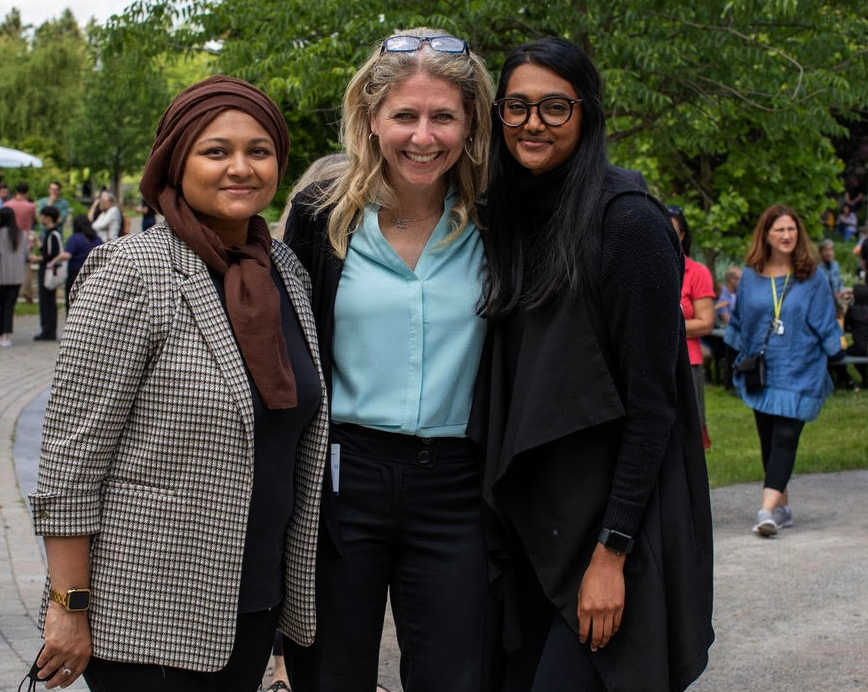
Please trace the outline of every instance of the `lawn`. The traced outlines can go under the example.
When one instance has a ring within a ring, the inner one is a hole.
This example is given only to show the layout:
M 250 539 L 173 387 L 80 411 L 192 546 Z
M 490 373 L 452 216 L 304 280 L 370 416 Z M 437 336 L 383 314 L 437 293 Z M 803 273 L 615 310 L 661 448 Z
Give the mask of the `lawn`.
M 868 409 L 868 390 L 857 393 L 837 389 L 828 399 L 819 417 L 806 425 L 800 439 L 795 470 L 795 474 L 841 471 L 868 467 L 868 436 L 864 434 Z M 763 477 L 758 438 L 752 412 L 738 397 L 719 386 L 705 386 L 707 424 L 713 445 L 706 453 L 711 487 L 716 487 L 744 482 L 761 481 Z
M 17 302 L 15 306 L 14 313 L 15 316 L 30 315 L 39 315 L 39 304 L 37 299 L 33 303 L 29 303 L 22 301 Z M 63 309 L 62 305 L 59 305 L 59 310 Z

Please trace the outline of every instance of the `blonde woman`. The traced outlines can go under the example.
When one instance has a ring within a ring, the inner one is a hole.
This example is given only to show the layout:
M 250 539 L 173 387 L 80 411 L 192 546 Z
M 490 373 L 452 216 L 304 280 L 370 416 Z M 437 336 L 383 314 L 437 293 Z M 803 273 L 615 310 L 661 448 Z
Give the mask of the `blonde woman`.
M 325 484 L 324 530 L 317 576 L 318 636 L 313 648 L 292 653 L 292 688 L 298 692 L 375 688 L 383 617 L 388 591 L 396 624 L 404 689 L 461 692 L 481 689 L 487 583 L 479 494 L 479 459 L 465 432 L 486 327 L 475 311 L 481 295 L 485 262 L 474 203 L 484 184 L 492 86 L 484 64 L 461 39 L 424 27 L 385 38 L 350 82 L 344 98 L 342 140 L 348 159 L 346 171 L 332 180 L 315 183 L 294 199 L 284 236 L 312 276 L 314 305 L 331 405 L 332 467 Z

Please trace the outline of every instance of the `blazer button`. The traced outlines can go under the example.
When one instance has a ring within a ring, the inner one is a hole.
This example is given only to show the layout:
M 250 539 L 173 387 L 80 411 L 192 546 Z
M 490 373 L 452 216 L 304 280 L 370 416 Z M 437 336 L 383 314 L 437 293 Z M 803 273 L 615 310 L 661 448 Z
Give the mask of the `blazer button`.
M 430 437 L 425 437 L 421 438 L 422 443 L 426 445 L 430 445 L 434 443 L 434 438 Z
M 423 464 L 427 464 L 430 460 L 430 454 L 427 450 L 423 450 L 418 453 L 417 458 L 419 462 Z
M 49 513 L 45 510 L 41 510 L 39 513 L 39 517 L 42 519 L 48 519 L 49 517 Z

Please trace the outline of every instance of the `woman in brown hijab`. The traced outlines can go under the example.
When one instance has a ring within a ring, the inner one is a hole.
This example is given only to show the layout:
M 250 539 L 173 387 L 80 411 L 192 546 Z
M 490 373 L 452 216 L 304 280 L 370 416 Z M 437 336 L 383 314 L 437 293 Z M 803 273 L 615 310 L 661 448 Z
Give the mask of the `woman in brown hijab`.
M 256 690 L 266 665 L 275 626 L 301 645 L 310 645 L 315 632 L 314 583 L 319 497 L 327 441 L 326 399 L 310 305 L 308 276 L 285 245 L 272 241 L 260 212 L 270 203 L 287 162 L 288 136 L 281 112 L 263 92 L 240 80 L 219 75 L 189 87 L 176 97 L 159 123 L 140 187 L 144 197 L 167 221 L 93 250 L 75 283 L 45 421 L 38 487 L 31 499 L 37 533 L 44 536 L 49 569 L 43 606 L 45 646 L 38 660 L 46 687 L 67 687 L 82 673 L 92 690 L 198 690 L 242 692 Z

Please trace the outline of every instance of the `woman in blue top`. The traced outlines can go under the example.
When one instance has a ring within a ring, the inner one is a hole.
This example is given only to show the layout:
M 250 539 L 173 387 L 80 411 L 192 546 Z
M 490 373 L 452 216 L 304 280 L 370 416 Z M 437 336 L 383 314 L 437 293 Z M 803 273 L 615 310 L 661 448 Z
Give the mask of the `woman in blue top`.
M 103 243 L 92 227 L 90 221 L 86 215 L 82 214 L 76 216 L 73 220 L 73 232 L 67 241 L 63 251 L 48 263 L 49 268 L 58 262 L 69 260 L 68 270 L 65 288 L 66 309 L 69 310 L 69 296 L 71 288 L 84 262 L 92 249 Z
M 294 198 L 284 236 L 312 277 L 314 307 L 331 407 L 332 474 L 327 474 L 317 575 L 317 639 L 309 650 L 286 644 L 293 691 L 373 690 L 377 682 L 378 656 L 386 599 L 389 592 L 401 651 L 401 676 L 404 690 L 474 692 L 488 688 L 482 679 L 487 577 L 482 528 L 478 456 L 466 433 L 473 387 L 485 335 L 485 321 L 476 314 L 484 279 L 484 253 L 476 222 L 475 201 L 485 183 L 492 86 L 484 64 L 462 40 L 425 28 L 404 31 L 381 42 L 350 83 L 344 98 L 342 139 L 348 158 L 346 170 L 334 180 L 315 183 Z
M 743 375 L 736 373 L 734 383 L 743 401 L 754 410 L 765 474 L 762 502 L 753 531 L 762 536 L 771 536 L 794 523 L 786 490 L 794 465 L 799 438 L 804 423 L 817 417 L 832 385 L 827 369 L 827 360 L 843 357 L 840 328 L 836 320 L 833 298 L 824 276 L 816 271 L 817 261 L 813 254 L 811 241 L 797 213 L 785 205 L 774 204 L 763 212 L 754 231 L 736 301 L 724 338 L 726 343 L 741 353 L 735 366 L 748 355 L 761 352 L 765 339 L 766 385 L 760 392 L 747 392 Z

